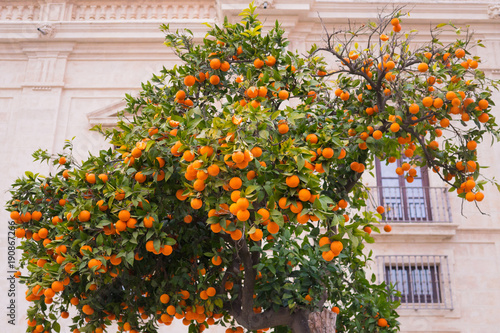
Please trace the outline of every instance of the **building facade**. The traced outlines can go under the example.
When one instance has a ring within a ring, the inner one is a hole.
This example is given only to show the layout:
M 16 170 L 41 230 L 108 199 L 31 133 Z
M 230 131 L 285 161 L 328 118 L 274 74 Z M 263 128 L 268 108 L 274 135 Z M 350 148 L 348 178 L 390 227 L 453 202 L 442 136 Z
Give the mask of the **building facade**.
M 136 94 L 140 89 L 140 83 L 148 80 L 153 73 L 177 63 L 176 57 L 163 43 L 163 35 L 158 28 L 161 23 L 169 23 L 172 30 L 189 28 L 199 42 L 207 32 L 203 22 L 220 23 L 225 16 L 234 21 L 240 11 L 248 6 L 247 0 L 199 0 L 180 2 L 165 0 L 109 0 L 0 0 L 0 145 L 2 149 L 0 186 L 2 203 L 9 198 L 7 191 L 11 182 L 27 170 L 50 171 L 50 167 L 32 163 L 31 153 L 40 147 L 55 153 L 61 150 L 65 139 L 73 138 L 77 160 L 106 146 L 103 137 L 88 130 L 98 122 L 111 127 L 116 121 L 116 113 L 124 107 L 124 94 Z M 363 179 L 370 187 L 374 204 L 392 207 L 385 217 L 393 232 L 376 235 L 376 243 L 368 246 L 374 253 L 374 262 L 371 268 L 378 278 L 397 285 L 402 294 L 400 311 L 401 332 L 494 333 L 499 331 L 495 312 L 500 309 L 500 212 L 497 204 L 500 194 L 491 186 L 485 190 L 486 198 L 479 206 L 484 215 L 474 205 L 465 204 L 446 188 L 443 182 L 433 173 L 419 172 L 419 177 L 410 188 L 385 165 L 377 164 L 375 177 Z M 400 5 L 396 1 L 304 0 L 258 0 L 260 17 L 266 28 L 273 27 L 275 20 L 280 20 L 290 42 L 290 48 L 303 53 L 314 43 L 322 44 L 323 30 L 319 17 L 327 28 L 363 23 L 375 19 L 378 12 Z M 486 47 L 474 51 L 483 59 L 481 67 L 489 78 L 500 79 L 500 5 L 497 1 L 449 0 L 410 0 L 404 9 L 412 14 L 404 20 L 405 29 L 419 29 L 415 43 L 430 40 L 429 27 L 451 20 L 458 26 L 470 25 L 475 32 L 474 39 L 481 40 Z M 10 280 L 13 254 L 9 249 L 8 227 L 5 223 L 0 232 L 1 263 L 0 285 L 4 286 L 0 300 L 0 324 L 3 332 L 16 333 L 25 331 L 27 304 L 22 286 Z M 483 170 L 490 179 L 500 172 L 500 147 L 485 144 L 478 149 L 479 159 L 491 168 Z M 452 32 L 440 35 L 442 41 L 453 41 L 457 36 Z M 180 325 L 168 331 L 185 332 L 186 328 Z M 2 221 L 8 221 L 8 213 L 1 212 Z M 500 104 L 500 93 L 493 98 Z M 498 107 L 493 114 L 500 114 Z

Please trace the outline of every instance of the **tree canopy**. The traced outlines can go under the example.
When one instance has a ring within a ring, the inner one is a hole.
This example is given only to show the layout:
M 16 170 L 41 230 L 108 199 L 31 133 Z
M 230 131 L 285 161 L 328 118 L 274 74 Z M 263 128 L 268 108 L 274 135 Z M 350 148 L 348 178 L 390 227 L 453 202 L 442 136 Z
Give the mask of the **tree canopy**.
M 469 33 L 450 45 L 439 42 L 439 30 L 457 28 L 447 23 L 432 29 L 430 42 L 414 46 L 411 41 L 416 32 L 401 30 L 405 14 L 396 10 L 369 24 L 326 33 L 325 45 L 315 46 L 304 56 L 290 50 L 279 21 L 266 35 L 252 5 L 241 13 L 241 22 L 210 26 L 203 43 L 194 43 L 191 31 L 171 32 L 165 25 L 166 42 L 183 62 L 156 75 L 144 85 L 138 97 L 127 96 L 127 106 L 116 128 L 102 132 L 115 148 L 100 151 L 80 164 L 72 155 L 71 141 L 57 157 L 39 149 L 34 155 L 35 159 L 53 163 L 58 168 L 48 176 L 31 173 L 15 181 L 7 207 L 17 225 L 16 236 L 22 239 L 21 281 L 28 286 L 28 332 L 57 331 L 73 305 L 73 332 L 102 332 L 115 320 L 122 331 L 152 332 L 178 318 L 195 333 L 217 323 L 228 327 L 228 332 L 262 332 L 270 328 L 277 332 L 309 332 L 308 315 L 326 309 L 337 314 L 337 332 L 397 332 L 398 328 L 394 287 L 379 283 L 365 272 L 371 254 L 365 247 L 379 227 L 385 208 L 369 209 L 370 194 L 360 180 L 363 173 L 373 169 L 375 158 L 389 164 L 404 155 L 408 161 L 395 171 L 411 183 L 418 167 L 432 168 L 460 198 L 474 203 L 483 200 L 482 188 L 486 181 L 482 178 L 475 148 L 488 134 L 499 137 L 492 110 L 491 90 L 499 83 L 487 79 L 479 68 L 480 58 L 469 53 L 474 44 Z M 325 56 L 334 57 L 334 63 L 326 63 Z

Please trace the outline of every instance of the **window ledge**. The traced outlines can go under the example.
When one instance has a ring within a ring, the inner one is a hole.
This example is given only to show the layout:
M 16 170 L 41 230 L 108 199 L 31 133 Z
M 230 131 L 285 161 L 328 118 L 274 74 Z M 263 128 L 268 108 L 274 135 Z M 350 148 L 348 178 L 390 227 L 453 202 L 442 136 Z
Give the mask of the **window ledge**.
M 389 234 L 381 230 L 381 234 L 375 233 L 371 233 L 376 242 L 393 242 L 395 237 L 409 242 L 422 241 L 438 241 L 447 240 L 455 236 L 457 229 L 460 225 L 452 223 L 391 223 L 392 230 Z M 378 227 L 383 230 L 383 223 Z
M 460 314 L 456 312 L 455 309 L 424 309 L 426 308 L 420 309 L 404 309 L 398 308 L 398 314 L 402 317 L 438 317 L 455 318 Z

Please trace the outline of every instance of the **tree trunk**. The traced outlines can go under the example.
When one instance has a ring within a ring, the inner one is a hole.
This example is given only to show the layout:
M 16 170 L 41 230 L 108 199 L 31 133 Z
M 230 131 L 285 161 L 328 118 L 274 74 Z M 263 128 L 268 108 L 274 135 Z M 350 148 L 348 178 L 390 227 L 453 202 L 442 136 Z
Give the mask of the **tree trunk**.
M 301 311 L 293 315 L 293 319 L 291 327 L 293 333 L 335 333 L 336 320 L 337 314 L 328 309 L 324 309 L 323 311 L 319 312 L 313 312 L 308 315 L 305 311 Z
M 310 333 L 334 333 L 336 325 L 337 314 L 328 309 L 324 309 L 320 312 L 314 312 L 310 313 L 308 321 Z

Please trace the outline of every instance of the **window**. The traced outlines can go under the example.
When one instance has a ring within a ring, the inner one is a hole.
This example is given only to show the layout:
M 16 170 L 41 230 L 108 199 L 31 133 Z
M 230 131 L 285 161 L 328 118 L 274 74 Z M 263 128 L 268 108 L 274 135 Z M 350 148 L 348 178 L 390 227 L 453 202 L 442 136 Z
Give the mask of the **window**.
M 407 159 L 400 159 L 395 163 L 390 163 L 387 165 L 377 160 L 376 165 L 377 180 L 379 204 L 387 209 L 384 215 L 384 220 L 393 221 L 433 221 L 433 216 L 431 208 L 429 186 L 427 169 L 419 167 L 412 183 L 408 183 L 404 177 L 396 174 L 396 168 L 401 166 Z
M 420 256 L 403 255 L 399 256 L 377 256 L 377 260 L 379 267 L 379 278 L 383 279 L 388 285 L 393 285 L 401 294 L 400 298 L 395 296 L 393 300 L 399 300 L 402 304 L 401 308 L 409 308 L 418 309 L 425 308 L 452 309 L 452 303 L 447 256 L 438 256 L 434 255 Z

